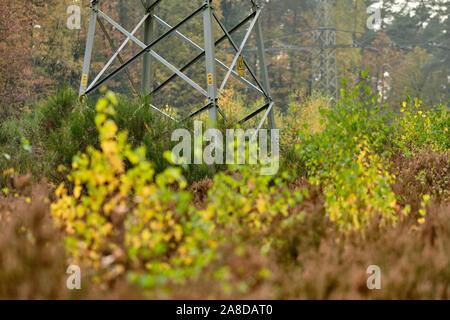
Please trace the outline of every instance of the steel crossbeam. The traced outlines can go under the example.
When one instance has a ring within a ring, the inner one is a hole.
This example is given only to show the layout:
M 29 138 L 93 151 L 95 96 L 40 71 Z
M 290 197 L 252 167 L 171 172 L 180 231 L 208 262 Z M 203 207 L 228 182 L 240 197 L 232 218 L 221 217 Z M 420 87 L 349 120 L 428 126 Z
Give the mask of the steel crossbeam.
M 101 0 L 91 0 L 90 17 L 80 89 L 80 96 L 87 95 L 98 89 L 103 84 L 121 72 L 125 70 L 135 91 L 136 89 L 127 68 L 140 57 L 144 57 L 141 94 L 145 97 L 152 96 L 177 78 L 181 79 L 195 91 L 200 93 L 208 99 L 208 103 L 200 109 L 191 114 L 188 118 L 194 117 L 205 111 L 209 111 L 209 119 L 217 122 L 217 112 L 228 122 L 227 118 L 218 104 L 219 98 L 229 81 L 230 77 L 234 77 L 248 88 L 265 99 L 266 105 L 246 117 L 240 122 L 245 122 L 266 111 L 258 127 L 258 131 L 267 119 L 271 129 L 275 129 L 275 125 L 273 108 L 274 104 L 270 92 L 270 87 L 260 20 L 262 8 L 255 0 L 248 0 L 251 7 L 252 12 L 235 26 L 228 30 L 214 12 L 213 0 L 203 0 L 203 5 L 173 26 L 154 13 L 163 0 L 140 0 L 144 8 L 144 15 L 131 32 L 126 29 L 99 8 Z M 155 46 L 173 35 L 199 53 L 180 70 L 155 51 Z M 107 38 L 114 53 L 95 77 L 92 82 L 88 84 L 89 74 L 94 44 L 94 39 L 97 22 Z M 203 14 L 204 48 L 179 31 L 180 27 L 200 14 Z M 254 33 L 258 49 L 258 56 L 261 81 L 242 54 L 250 39 Z M 185 74 L 188 69 L 204 58 L 206 69 L 206 89 Z M 154 89 L 153 85 L 153 60 L 158 61 L 173 74 Z M 232 63 L 230 67 L 216 57 L 217 46 L 227 40 L 234 50 Z M 115 47 L 100 18 L 108 23 L 125 37 L 119 47 Z M 120 55 L 130 41 L 140 47 L 141 51 L 125 62 Z M 250 24 L 243 40 L 239 45 L 233 40 L 232 35 L 242 29 L 246 24 Z M 251 76 L 253 82 L 249 80 L 239 72 L 234 71 L 241 57 L 246 70 Z M 216 66 L 227 72 L 222 82 L 218 87 Z M 214 34 L 215 22 L 225 34 L 216 40 Z M 106 72 L 117 58 L 121 65 L 105 76 Z M 175 121 L 180 122 L 150 103 L 152 109 Z M 156 38 L 155 22 L 166 31 Z M 139 40 L 136 35 L 140 28 L 144 28 L 144 41 Z

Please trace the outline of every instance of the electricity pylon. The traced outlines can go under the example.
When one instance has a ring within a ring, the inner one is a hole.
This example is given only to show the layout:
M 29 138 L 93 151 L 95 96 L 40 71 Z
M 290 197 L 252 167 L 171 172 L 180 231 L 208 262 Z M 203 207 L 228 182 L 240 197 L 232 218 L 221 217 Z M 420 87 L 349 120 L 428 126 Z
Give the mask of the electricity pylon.
M 313 33 L 312 66 L 312 88 L 313 94 L 321 93 L 330 97 L 331 98 L 336 100 L 338 95 L 336 56 L 336 29 L 333 14 L 333 7 L 332 0 L 317 0 L 316 3 L 315 29 Z
M 143 17 L 134 29 L 130 32 L 103 12 L 100 8 L 100 0 L 92 0 L 86 48 L 80 90 L 80 96 L 89 94 L 100 87 L 104 83 L 122 71 L 126 71 L 128 67 L 140 57 L 144 56 L 141 93 L 148 96 L 155 94 L 178 77 L 183 80 L 195 90 L 207 98 L 207 104 L 193 113 L 189 118 L 194 117 L 203 112 L 209 111 L 209 117 L 213 122 L 217 122 L 217 113 L 226 119 L 225 115 L 218 104 L 218 99 L 229 81 L 230 77 L 235 78 L 265 99 L 265 105 L 244 118 L 239 122 L 245 122 L 264 112 L 263 116 L 259 123 L 258 131 L 268 119 L 270 129 L 275 129 L 274 104 L 271 93 L 265 53 L 263 35 L 260 20 L 262 8 L 257 0 L 246 0 L 249 4 L 250 14 L 231 29 L 226 28 L 214 11 L 213 0 L 203 0 L 202 4 L 185 18 L 173 26 L 154 14 L 163 0 L 140 0 L 144 10 Z M 126 37 L 122 44 L 116 49 L 109 40 L 115 52 L 111 58 L 92 82 L 88 83 L 89 73 L 97 23 L 99 24 L 106 37 L 111 40 L 99 18 L 102 18 Z M 179 69 L 155 51 L 155 46 L 163 42 L 170 36 L 174 36 L 197 51 L 198 55 L 183 67 Z M 179 31 L 180 27 L 199 15 L 203 15 L 204 48 Z M 242 54 L 253 32 L 257 43 L 258 64 L 260 71 L 259 78 Z M 154 61 L 158 61 L 171 71 L 173 75 L 153 89 L 152 67 Z M 206 89 L 185 74 L 189 68 L 200 61 L 204 61 L 206 68 L 205 83 Z M 216 58 L 216 47 L 228 40 L 234 51 L 233 63 L 229 66 Z M 143 50 L 127 61 L 123 61 L 120 54 L 130 40 L 135 43 Z M 248 25 L 243 41 L 239 44 L 232 38 L 233 34 Z M 117 57 L 122 65 L 103 78 L 104 73 Z M 223 68 L 227 72 L 220 86 L 218 85 L 216 67 Z M 219 26 L 223 34 L 220 38 L 216 39 L 214 33 L 214 22 Z M 140 40 L 134 35 L 143 25 L 144 29 L 144 41 Z M 162 35 L 157 36 L 154 25 L 159 24 L 165 31 Z M 150 104 L 151 108 L 178 122 L 155 106 Z M 254 82 L 249 81 L 245 76 L 246 69 Z M 185 2 L 180 0 L 180 7 Z

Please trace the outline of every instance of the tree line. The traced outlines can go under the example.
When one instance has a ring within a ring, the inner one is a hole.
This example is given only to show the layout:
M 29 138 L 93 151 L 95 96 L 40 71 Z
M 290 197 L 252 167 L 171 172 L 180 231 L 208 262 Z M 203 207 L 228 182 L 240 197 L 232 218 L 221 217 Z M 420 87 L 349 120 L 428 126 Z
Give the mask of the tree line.
M 368 65 L 370 77 L 368 81 L 374 92 L 382 93 L 383 102 L 397 103 L 405 92 L 418 95 L 428 102 L 436 103 L 449 94 L 450 41 L 448 36 L 450 25 L 448 17 L 449 4 L 445 0 L 406 1 L 402 4 L 392 0 L 384 0 L 381 7 L 382 23 L 381 30 L 372 30 L 367 27 L 368 12 L 367 8 L 380 2 L 373 0 L 347 0 L 334 2 L 334 16 L 338 33 L 337 44 L 358 43 L 363 47 L 337 50 L 339 77 L 348 79 L 352 85 L 361 81 L 359 71 Z M 66 85 L 77 87 L 80 81 L 88 19 L 89 1 L 25 0 L 3 0 L 0 4 L 0 116 L 5 119 L 31 107 L 35 101 Z M 311 30 L 316 27 L 314 19 L 316 0 L 266 0 L 262 21 L 267 47 L 299 46 L 304 47 L 311 45 Z M 288 106 L 295 92 L 311 93 L 311 50 L 292 50 L 268 51 L 268 63 L 274 97 L 280 107 Z M 138 0 L 102 1 L 102 10 L 130 31 L 142 16 L 142 6 Z M 250 9 L 250 1 L 214 0 L 215 9 L 227 27 L 235 25 Z M 154 97 L 161 104 L 169 104 L 177 107 L 198 103 L 199 97 L 191 94 L 180 80 L 165 88 L 160 97 Z M 181 67 L 196 53 L 173 37 L 154 49 L 176 66 Z M 186 15 L 188 11 L 197 7 L 201 1 L 189 1 L 165 0 L 156 13 L 173 25 Z M 113 52 L 99 28 L 91 71 L 99 71 Z M 81 6 L 81 27 L 78 31 L 67 28 L 68 7 L 73 4 Z M 200 17 L 182 28 L 198 44 L 203 44 L 202 22 Z M 131 94 L 132 90 L 127 77 L 121 75 L 107 85 L 119 93 Z M 155 64 L 155 86 L 169 76 L 171 72 Z M 129 70 L 133 82 L 139 88 L 141 60 Z M 202 66 L 198 65 L 189 74 L 198 84 L 205 81 Z M 220 47 L 219 58 L 231 64 L 231 47 L 227 44 Z M 117 46 L 124 40 L 123 36 L 105 23 L 105 27 Z M 131 57 L 140 49 L 132 43 L 123 53 L 123 60 Z M 248 50 L 245 54 L 255 69 L 258 64 L 255 52 Z M 375 44 L 392 43 L 409 45 L 397 47 L 382 47 Z M 245 30 L 235 34 L 235 41 L 241 41 Z M 222 34 L 217 26 L 216 35 Z M 232 82 L 238 91 L 239 84 Z M 440 46 L 425 46 L 431 43 Z M 119 66 L 117 61 L 113 68 Z

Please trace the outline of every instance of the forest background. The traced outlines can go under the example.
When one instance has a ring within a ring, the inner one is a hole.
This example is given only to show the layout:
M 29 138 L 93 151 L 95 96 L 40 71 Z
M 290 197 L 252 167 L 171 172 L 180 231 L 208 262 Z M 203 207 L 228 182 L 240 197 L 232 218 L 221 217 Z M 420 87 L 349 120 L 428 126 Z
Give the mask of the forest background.
M 370 0 L 335 1 L 335 18 L 338 31 L 337 44 L 357 44 L 368 46 L 384 43 L 397 43 L 399 47 L 352 48 L 338 49 L 338 77 L 348 79 L 351 86 L 361 81 L 360 71 L 368 66 L 370 70 L 370 84 L 373 92 L 381 93 L 383 102 L 389 102 L 392 107 L 398 106 L 405 93 L 420 97 L 426 104 L 436 104 L 449 94 L 450 43 L 449 34 L 450 23 L 448 17 L 449 2 L 440 0 L 414 1 L 386 0 L 382 2 Z M 89 1 L 57 0 L 24 1 L 3 0 L 0 6 L 0 120 L 31 109 L 34 102 L 67 85 L 77 89 L 80 82 L 89 12 Z M 285 50 L 273 50 L 269 48 L 291 46 L 304 47 L 312 44 L 315 10 L 315 0 L 266 0 L 262 20 L 268 51 L 268 61 L 274 98 L 281 109 L 286 109 L 297 92 L 307 95 L 311 93 L 311 49 Z M 101 9 L 130 31 L 143 14 L 143 8 L 138 0 L 103 1 Z M 181 81 L 176 81 L 165 89 L 155 100 L 163 106 L 168 105 L 178 108 L 194 105 L 199 101 Z M 227 27 L 233 26 L 249 7 L 249 1 L 215 0 L 214 5 Z M 178 39 L 170 39 L 154 49 L 180 68 L 193 55 L 188 46 L 180 45 Z M 171 23 L 175 23 L 185 16 L 188 9 L 196 8 L 196 1 L 184 2 L 173 0 L 162 1 L 158 14 Z M 95 43 L 92 73 L 98 72 L 113 53 L 104 36 L 99 30 Z M 132 94 L 133 90 L 124 73 L 107 84 L 109 88 L 118 93 Z M 382 22 L 381 29 L 369 30 L 366 22 L 370 15 L 367 7 L 381 5 Z M 72 31 L 66 26 L 70 15 L 66 9 L 74 4 L 81 8 L 81 29 Z M 192 37 L 197 43 L 202 44 L 201 17 L 181 29 Z M 135 86 L 139 87 L 142 59 L 129 70 Z M 117 46 L 125 38 L 105 23 L 108 32 Z M 170 74 L 162 66 L 155 66 L 156 84 Z M 124 59 L 132 57 L 140 48 L 130 43 L 122 55 Z M 245 54 L 253 64 L 257 64 L 256 54 L 251 49 L 254 45 L 251 41 Z M 229 64 L 232 58 L 228 47 L 223 45 L 219 54 Z M 193 78 L 204 82 L 203 73 L 199 72 Z M 243 37 L 245 30 L 235 37 Z M 248 92 L 244 92 L 246 96 L 252 95 Z

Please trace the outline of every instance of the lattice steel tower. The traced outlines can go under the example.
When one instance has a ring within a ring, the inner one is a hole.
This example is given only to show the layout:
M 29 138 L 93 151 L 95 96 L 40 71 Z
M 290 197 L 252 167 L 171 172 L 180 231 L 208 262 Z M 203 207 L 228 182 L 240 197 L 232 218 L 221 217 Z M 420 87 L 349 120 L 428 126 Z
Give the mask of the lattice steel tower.
M 336 50 L 336 29 L 333 14 L 333 0 L 316 0 L 316 6 L 315 29 L 313 33 L 312 66 L 312 88 L 313 94 L 321 93 L 327 95 L 333 99 L 337 99 L 338 93 L 337 81 Z
M 143 17 L 132 31 L 128 31 L 102 11 L 100 7 L 102 0 L 91 0 L 90 18 L 80 91 L 80 95 L 86 95 L 97 89 L 104 83 L 122 71 L 127 72 L 127 67 L 140 57 L 144 58 L 142 74 L 142 84 L 141 93 L 145 95 L 152 95 L 161 90 L 175 79 L 180 78 L 194 90 L 202 94 L 207 99 L 208 103 L 189 116 L 194 117 L 203 112 L 209 111 L 209 118 L 216 122 L 218 112 L 223 118 L 227 119 L 218 104 L 218 99 L 229 82 L 230 77 L 234 77 L 251 90 L 265 98 L 264 106 L 243 118 L 240 122 L 245 122 L 263 113 L 263 116 L 259 123 L 258 131 L 268 119 L 270 129 L 275 129 L 274 104 L 271 94 L 265 54 L 263 35 L 260 22 L 262 8 L 257 0 L 241 0 L 248 3 L 250 14 L 231 29 L 226 28 L 214 11 L 213 0 L 202 0 L 202 4 L 185 18 L 173 26 L 168 23 L 155 14 L 159 5 L 165 0 L 139 0 L 138 6 L 142 8 Z M 176 36 L 180 42 L 188 45 L 198 53 L 196 57 L 180 69 L 176 67 L 164 57 L 156 52 L 155 46 L 171 36 Z M 106 36 L 115 52 L 111 58 L 92 82 L 88 81 L 97 23 Z M 199 15 L 203 16 L 204 47 L 201 46 L 179 31 L 180 27 Z M 254 34 L 257 45 L 259 75 L 254 71 L 243 56 L 243 52 L 252 34 Z M 165 80 L 154 89 L 152 75 L 152 61 L 158 61 L 172 72 L 172 76 Z M 216 58 L 217 47 L 224 41 L 228 41 L 234 51 L 232 63 L 228 66 Z M 186 71 L 195 64 L 201 62 L 205 63 L 206 71 L 204 78 L 204 84 L 197 83 L 186 75 Z M 107 33 L 102 21 L 108 22 L 119 32 L 127 37 L 117 49 L 113 44 L 111 38 Z M 141 48 L 140 52 L 127 61 L 122 60 L 120 53 L 131 40 Z M 248 24 L 244 38 L 241 43 L 237 43 L 231 36 Z M 220 85 L 218 84 L 216 66 L 224 69 L 226 74 Z M 106 76 L 102 76 L 117 58 L 121 65 Z M 142 26 L 144 27 L 144 40 L 139 40 L 135 35 Z M 216 39 L 214 33 L 214 24 L 222 30 L 223 35 Z M 156 23 L 164 29 L 164 33 L 158 37 L 155 29 Z M 171 117 L 150 103 L 150 107 L 175 121 L 180 121 Z M 186 0 L 180 0 L 178 5 L 183 6 Z M 251 77 L 252 81 L 247 80 L 246 73 Z

